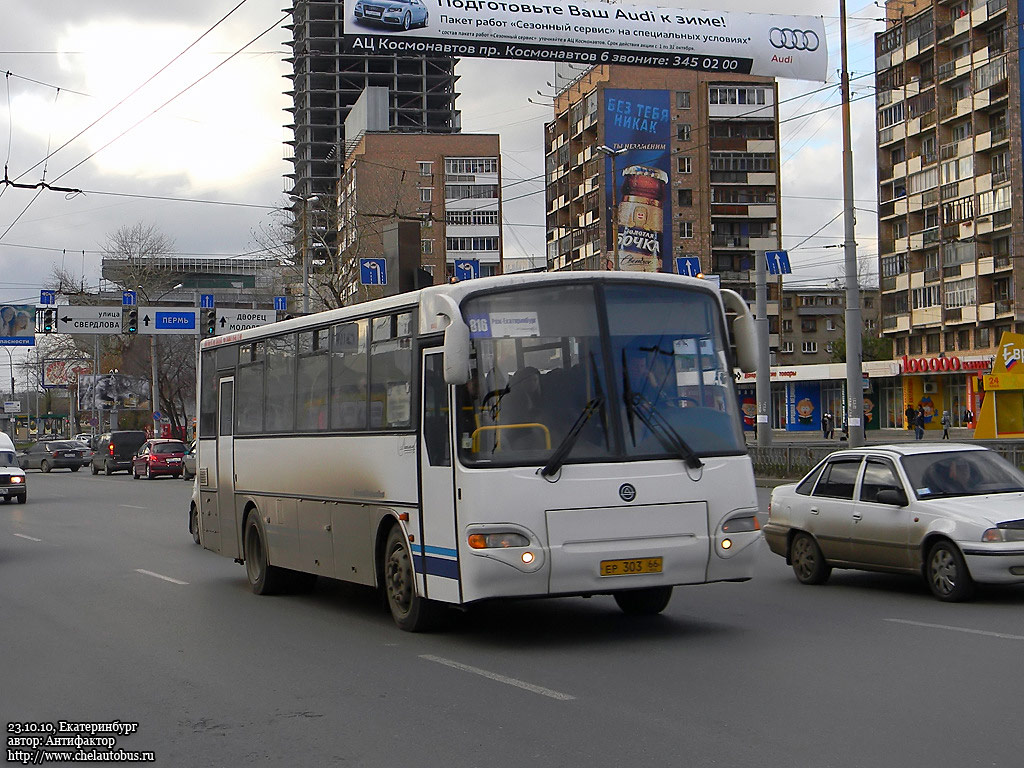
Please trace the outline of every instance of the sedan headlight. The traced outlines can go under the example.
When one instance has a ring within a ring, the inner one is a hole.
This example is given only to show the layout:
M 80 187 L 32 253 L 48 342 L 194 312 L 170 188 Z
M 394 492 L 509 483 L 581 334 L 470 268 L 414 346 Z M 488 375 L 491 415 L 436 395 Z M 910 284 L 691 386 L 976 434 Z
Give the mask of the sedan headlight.
M 1011 541 L 1015 542 L 1024 541 L 1024 520 L 1016 520 L 998 523 L 996 527 L 988 529 L 982 534 L 982 541 L 989 542 L 998 542 Z
M 21 476 L 12 476 L 10 479 L 11 484 L 22 484 L 25 482 L 25 478 Z

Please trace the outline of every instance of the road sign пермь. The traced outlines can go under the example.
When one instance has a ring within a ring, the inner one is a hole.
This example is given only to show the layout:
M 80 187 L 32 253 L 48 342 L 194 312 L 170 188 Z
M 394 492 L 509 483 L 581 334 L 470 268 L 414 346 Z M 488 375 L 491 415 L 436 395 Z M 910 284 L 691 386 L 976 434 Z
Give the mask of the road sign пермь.
M 144 306 L 138 308 L 139 316 L 139 322 L 138 333 L 146 335 L 198 335 L 197 311 L 195 308 L 189 308 L 170 306 Z
M 57 312 L 55 328 L 55 333 L 80 334 L 120 334 L 122 330 L 121 323 L 122 311 L 120 307 L 84 306 L 77 306 L 65 305 L 56 308 Z

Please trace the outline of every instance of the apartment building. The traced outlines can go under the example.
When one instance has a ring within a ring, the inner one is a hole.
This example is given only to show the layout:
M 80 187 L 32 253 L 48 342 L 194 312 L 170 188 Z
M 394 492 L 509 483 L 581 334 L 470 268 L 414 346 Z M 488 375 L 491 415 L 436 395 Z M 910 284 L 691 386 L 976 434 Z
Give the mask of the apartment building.
M 562 74 L 554 101 L 554 119 L 545 125 L 547 265 L 549 270 L 597 269 L 620 268 L 718 275 L 723 285 L 754 301 L 755 254 L 780 247 L 779 154 L 776 82 L 763 77 L 605 65 Z M 768 311 L 777 330 L 778 303 L 774 296 Z M 773 328 L 772 347 L 779 340 Z
M 993 354 L 1003 331 L 1022 331 L 1024 288 L 1019 257 L 1022 252 L 1021 133 L 1018 24 L 1019 4 L 996 0 L 891 0 L 886 3 L 887 31 L 876 36 L 876 61 L 879 205 L 879 249 L 883 335 L 893 340 L 895 356 L 961 357 Z
M 809 365 L 831 362 L 837 347 L 845 348 L 845 324 L 846 290 L 838 287 L 783 288 L 779 316 L 779 345 L 776 363 L 781 366 Z M 862 330 L 869 335 L 877 335 L 880 321 L 879 290 L 860 286 Z
M 362 134 L 346 158 L 338 195 L 339 225 L 337 243 L 345 300 L 347 304 L 376 296 L 359 285 L 357 259 L 381 255 L 384 251 L 384 230 L 390 221 L 417 221 L 420 228 L 420 266 L 437 284 L 455 277 L 455 261 L 477 261 L 480 277 L 502 273 L 500 136 L 489 134 L 440 135 L 369 132 Z

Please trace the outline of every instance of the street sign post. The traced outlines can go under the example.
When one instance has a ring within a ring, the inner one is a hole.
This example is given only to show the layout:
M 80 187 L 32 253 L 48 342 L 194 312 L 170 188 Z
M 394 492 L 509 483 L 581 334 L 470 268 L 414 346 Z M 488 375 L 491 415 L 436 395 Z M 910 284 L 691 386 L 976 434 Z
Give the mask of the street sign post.
M 138 308 L 139 316 L 139 324 L 138 333 L 145 335 L 198 335 L 197 310 L 194 308 L 167 306 L 143 306 Z
M 276 318 L 275 310 L 257 309 L 218 309 L 216 325 L 218 335 L 241 331 L 275 322 Z
M 387 267 L 385 258 L 360 258 L 360 283 L 363 285 L 387 285 Z
M 120 307 L 84 306 L 76 306 L 66 305 L 58 308 L 55 327 L 55 333 L 78 334 L 120 334 L 122 330 L 122 311 Z
M 766 251 L 765 256 L 768 272 L 770 274 L 775 275 L 792 273 L 788 252 L 784 250 L 778 250 L 776 251 Z

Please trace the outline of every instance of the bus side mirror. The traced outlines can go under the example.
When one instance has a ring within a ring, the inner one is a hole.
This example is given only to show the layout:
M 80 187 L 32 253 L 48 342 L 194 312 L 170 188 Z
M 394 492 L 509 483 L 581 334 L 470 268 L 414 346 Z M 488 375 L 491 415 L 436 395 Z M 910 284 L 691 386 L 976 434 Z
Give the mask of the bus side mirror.
M 727 309 L 732 309 L 736 314 L 732 327 L 732 333 L 736 351 L 737 364 L 743 372 L 754 372 L 757 368 L 757 334 L 754 320 L 746 303 L 740 295 L 728 289 L 723 289 L 721 293 L 723 301 Z
M 458 304 L 451 296 L 443 293 L 426 294 L 421 310 L 421 326 L 429 331 L 438 330 L 444 326 L 443 353 L 443 366 L 445 382 L 451 385 L 463 385 L 469 380 L 470 334 L 469 328 L 463 318 Z

